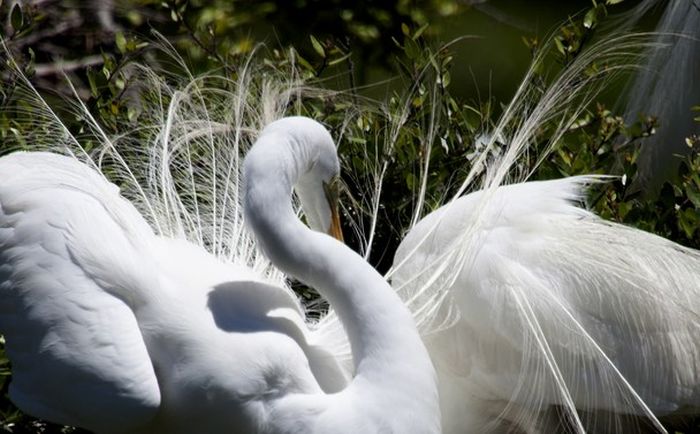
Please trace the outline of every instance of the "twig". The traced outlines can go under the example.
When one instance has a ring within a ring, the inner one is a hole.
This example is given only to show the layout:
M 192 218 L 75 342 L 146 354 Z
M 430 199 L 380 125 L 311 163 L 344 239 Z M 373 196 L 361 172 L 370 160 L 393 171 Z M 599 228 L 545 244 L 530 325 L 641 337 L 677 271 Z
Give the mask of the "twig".
M 104 62 L 104 58 L 100 55 L 92 55 L 94 56 L 89 56 L 82 59 L 69 61 L 60 61 L 49 64 L 37 64 L 35 67 L 35 75 L 41 77 L 49 75 L 54 75 L 60 72 L 71 71 L 84 68 L 90 66 L 102 64 Z
M 216 50 L 206 46 L 206 45 L 201 39 L 197 37 L 195 29 L 189 24 L 179 11 L 176 11 L 177 18 L 185 27 L 188 32 L 189 32 L 192 39 L 201 49 L 221 63 L 222 67 L 226 70 L 227 73 L 232 73 L 227 63 Z
M 351 94 L 353 101 L 357 106 L 358 99 L 357 88 L 355 77 L 355 65 L 351 54 L 346 61 L 348 72 L 348 76 Z M 352 53 L 351 48 L 351 43 L 350 38 L 346 35 L 345 42 L 345 46 L 342 47 L 344 51 L 348 53 Z

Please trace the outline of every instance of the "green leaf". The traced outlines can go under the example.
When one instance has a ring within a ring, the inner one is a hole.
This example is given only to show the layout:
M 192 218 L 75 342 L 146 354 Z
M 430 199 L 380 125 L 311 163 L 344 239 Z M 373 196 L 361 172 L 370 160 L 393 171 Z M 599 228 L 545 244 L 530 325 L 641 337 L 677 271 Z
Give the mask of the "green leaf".
M 24 23 L 24 18 L 21 7 L 20 3 L 16 3 L 13 7 L 11 12 L 10 19 L 11 25 L 15 32 L 19 32 L 22 28 Z
M 700 192 L 699 192 L 695 190 L 686 190 L 686 191 L 688 198 L 696 209 L 700 210 Z
M 305 59 L 295 50 L 292 47 L 292 52 L 298 63 L 308 70 L 311 71 L 315 72 L 315 68 Z
M 136 121 L 139 115 L 139 114 L 138 110 L 134 107 L 129 107 L 127 111 L 127 117 L 130 122 L 132 122 Z
M 571 157 L 568 152 L 560 148 L 558 148 L 556 152 L 560 157 L 565 164 L 569 167 L 571 167 L 572 162 Z
M 352 53 L 347 53 L 341 57 L 334 59 L 328 62 L 329 67 L 330 66 L 333 66 L 342 62 L 346 60 L 350 57 Z
M 24 68 L 24 71 L 26 75 L 31 76 L 33 75 L 35 71 L 36 55 L 32 47 L 28 48 L 29 60 Z
M 123 33 L 121 32 L 117 32 L 115 38 L 115 42 L 118 49 L 120 53 L 124 54 L 127 50 L 127 41 Z
M 608 5 L 615 5 L 623 2 L 625 0 L 606 0 L 605 4 Z
M 420 27 L 415 33 L 412 37 L 412 38 L 414 41 L 418 39 L 424 32 L 428 27 L 429 25 L 430 24 L 426 23 Z
M 678 224 L 685 234 L 687 238 L 692 238 L 694 233 L 698 226 L 698 222 L 697 215 L 694 209 L 689 208 L 682 211 L 680 211 L 678 217 L 679 217 Z
M 403 23 L 402 22 L 401 27 L 402 32 L 405 36 L 409 36 L 410 34 L 410 30 L 407 24 Z
M 625 217 L 633 207 L 633 203 L 631 202 L 620 202 L 618 206 L 618 214 L 621 219 L 624 219 Z
M 411 190 L 415 190 L 417 187 L 419 182 L 418 179 L 413 173 L 410 172 L 405 175 L 405 179 L 407 187 Z
M 403 47 L 407 57 L 412 60 L 416 59 L 420 56 L 421 52 L 420 46 L 412 39 L 406 39 Z
M 324 49 L 321 43 L 312 35 L 310 35 L 311 44 L 316 52 L 320 57 L 325 58 L 326 54 Z
M 445 72 L 442 76 L 441 81 L 442 87 L 444 88 L 448 87 L 451 82 L 451 76 L 449 72 Z
M 557 38 L 554 38 L 554 42 L 557 48 L 560 53 L 566 55 L 566 51 L 567 51 L 563 43 L 559 37 L 555 37 Z
M 88 67 L 86 73 L 88 80 L 92 96 L 97 98 L 99 94 L 96 82 L 96 79 L 94 70 L 90 67 Z
M 596 9 L 591 9 L 585 14 L 583 22 L 584 27 L 588 29 L 592 29 L 597 23 L 597 16 Z
M 367 143 L 366 139 L 359 137 L 351 137 L 348 139 L 350 143 L 364 145 Z

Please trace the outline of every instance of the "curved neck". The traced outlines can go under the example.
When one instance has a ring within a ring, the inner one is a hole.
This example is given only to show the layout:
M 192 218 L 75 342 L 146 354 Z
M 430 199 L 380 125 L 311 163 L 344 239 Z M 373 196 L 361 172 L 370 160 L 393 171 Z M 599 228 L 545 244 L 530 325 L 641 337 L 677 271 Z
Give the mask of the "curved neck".
M 318 290 L 336 311 L 348 335 L 357 372 L 349 388 L 361 388 L 360 397 L 370 388 L 374 396 L 380 394 L 410 396 L 411 402 L 439 415 L 434 371 L 428 354 L 417 331 L 411 314 L 387 282 L 357 254 L 343 244 L 324 234 L 312 231 L 300 222 L 292 208 L 292 188 L 306 168 L 314 164 L 298 155 L 316 155 L 316 152 L 298 151 L 300 144 L 283 135 L 262 135 L 246 158 L 245 167 L 246 182 L 245 199 L 246 218 L 263 249 L 274 264 L 284 271 Z M 300 146 L 313 146 L 312 142 Z

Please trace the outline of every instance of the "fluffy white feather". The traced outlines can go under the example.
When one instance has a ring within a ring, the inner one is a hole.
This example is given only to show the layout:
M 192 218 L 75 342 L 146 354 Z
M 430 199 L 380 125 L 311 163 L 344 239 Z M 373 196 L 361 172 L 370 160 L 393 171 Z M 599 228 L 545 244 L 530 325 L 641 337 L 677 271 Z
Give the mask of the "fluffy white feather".
M 412 298 L 427 286 L 448 287 L 450 302 L 456 306 L 457 316 L 453 323 L 425 337 L 440 377 L 441 400 L 447 432 L 477 432 L 511 423 L 529 432 L 552 432 L 551 412 L 557 411 L 566 421 L 556 430 L 578 432 L 634 432 L 636 422 L 627 416 L 640 415 L 646 424 L 658 424 L 653 417 L 700 408 L 700 351 L 699 332 L 700 254 L 659 237 L 605 221 L 575 205 L 585 194 L 584 186 L 598 178 L 582 177 L 516 184 L 498 188 L 484 205 L 484 192 L 473 193 L 425 217 L 404 239 L 394 259 L 398 266 L 391 284 Z M 451 274 L 436 270 L 453 260 L 459 251 L 456 277 L 446 282 Z

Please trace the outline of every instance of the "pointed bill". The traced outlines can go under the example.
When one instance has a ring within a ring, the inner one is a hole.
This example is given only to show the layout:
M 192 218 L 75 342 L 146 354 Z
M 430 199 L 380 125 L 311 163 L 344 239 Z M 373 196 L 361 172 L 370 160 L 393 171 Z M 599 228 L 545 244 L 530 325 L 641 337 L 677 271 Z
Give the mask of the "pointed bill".
M 337 203 L 331 205 L 331 224 L 329 229 L 328 234 L 340 241 L 344 243 L 344 240 Z

